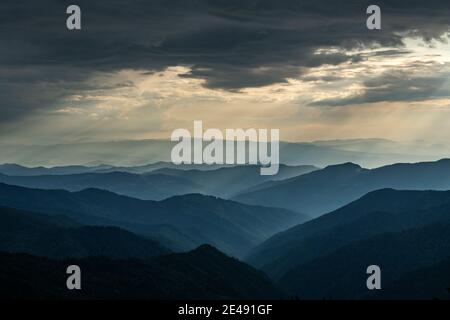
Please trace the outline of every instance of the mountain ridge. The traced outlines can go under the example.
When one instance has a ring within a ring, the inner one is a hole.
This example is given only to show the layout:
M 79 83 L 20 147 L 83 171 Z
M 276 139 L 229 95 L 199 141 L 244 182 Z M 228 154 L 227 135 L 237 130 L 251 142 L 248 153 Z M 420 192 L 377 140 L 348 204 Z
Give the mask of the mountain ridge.
M 313 216 L 317 216 L 334 210 L 361 197 L 365 194 L 372 191 L 385 188 L 391 188 L 409 190 L 443 190 L 450 189 L 450 159 L 443 159 L 433 162 L 408 163 L 385 166 L 374 169 L 365 169 L 356 164 L 348 163 L 331 166 L 287 180 L 272 183 L 266 188 L 260 188 L 248 193 L 243 193 L 231 199 L 244 203 L 280 207 L 307 213 Z
M 199 245 L 205 243 L 214 245 L 223 251 L 234 255 L 241 256 L 254 245 L 276 233 L 308 218 L 304 215 L 283 209 L 244 205 L 237 202 L 199 195 L 177 197 L 161 201 L 141 200 L 115 194 L 108 191 L 96 189 L 88 189 L 78 192 L 71 192 L 60 190 L 48 190 L 32 189 L 8 185 L 0 183 L 0 205 L 7 206 L 19 209 L 58 215 L 64 214 L 81 223 L 89 225 L 117 226 L 141 235 L 146 235 L 156 225 L 169 225 L 186 235 Z
M 355 201 L 334 211 L 286 230 L 275 235 L 250 251 L 245 260 L 276 278 L 279 278 L 291 268 L 314 259 L 321 255 L 329 253 L 341 246 L 386 232 L 398 232 L 405 229 L 416 228 L 431 223 L 450 220 L 450 191 L 401 191 L 390 189 L 382 189 L 370 193 Z
M 104 256 L 112 258 L 149 258 L 171 252 L 153 240 L 142 238 L 128 231 L 115 227 L 107 227 L 61 224 L 62 219 L 55 220 L 55 216 L 42 215 L 10 208 L 0 207 L 0 251 L 10 252 L 25 253 L 57 259 L 97 256 Z

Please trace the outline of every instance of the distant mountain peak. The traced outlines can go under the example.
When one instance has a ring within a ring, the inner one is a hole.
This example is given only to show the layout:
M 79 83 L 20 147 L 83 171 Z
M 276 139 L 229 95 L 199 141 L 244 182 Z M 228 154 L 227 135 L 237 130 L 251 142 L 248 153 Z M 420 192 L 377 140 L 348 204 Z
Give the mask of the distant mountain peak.
M 360 165 L 350 162 L 340 164 L 330 165 L 321 170 L 313 172 L 314 173 L 323 174 L 327 174 L 331 172 L 341 173 L 345 173 L 346 174 L 350 172 L 359 172 L 363 170 L 368 170 L 370 169 L 365 169 L 360 166 Z
M 345 163 L 333 165 L 328 166 L 324 169 L 331 168 L 329 169 L 338 168 L 357 169 L 361 169 L 363 168 L 359 165 L 351 162 L 345 162 Z
M 213 246 L 208 244 L 204 244 L 191 251 L 193 253 L 212 254 L 216 254 L 225 255 Z

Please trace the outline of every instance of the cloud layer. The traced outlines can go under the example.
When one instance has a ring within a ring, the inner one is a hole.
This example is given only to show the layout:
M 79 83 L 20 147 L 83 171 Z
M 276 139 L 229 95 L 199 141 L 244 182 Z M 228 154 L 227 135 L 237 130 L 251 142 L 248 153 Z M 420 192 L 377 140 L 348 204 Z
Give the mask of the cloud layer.
M 116 0 L 76 1 L 82 10 L 82 31 L 70 32 L 65 27 L 65 8 L 73 2 L 57 0 L 47 0 L 24 3 L 10 0 L 0 2 L 0 37 L 2 49 L 0 53 L 0 123 L 4 129 L 18 121 L 42 112 L 63 109 L 76 96 L 98 96 L 100 92 L 125 89 L 136 85 L 133 80 L 125 81 L 121 78 L 108 81 L 108 75 L 131 69 L 150 75 L 160 73 L 171 67 L 183 66 L 187 71 L 179 75 L 180 80 L 199 81 L 204 88 L 232 93 L 279 84 L 287 84 L 294 80 L 322 84 L 330 84 L 345 80 L 345 76 L 338 72 L 316 76 L 312 70 L 327 66 L 358 65 L 375 55 L 361 54 L 365 50 L 387 48 L 376 52 L 378 57 L 401 57 L 408 54 L 404 42 L 407 37 L 418 37 L 430 42 L 444 37 L 450 26 L 450 8 L 446 0 L 408 1 L 380 0 L 376 2 L 382 8 L 382 31 L 369 31 L 366 27 L 366 9 L 372 1 L 292 0 L 182 0 L 122 1 Z M 448 96 L 448 91 L 442 89 L 448 75 L 435 65 L 418 66 L 414 64 L 407 69 L 395 67 L 380 74 L 363 77 L 360 90 L 344 97 L 326 97 L 315 99 L 309 104 L 317 106 L 337 106 L 385 101 L 415 101 L 432 97 L 440 98 Z

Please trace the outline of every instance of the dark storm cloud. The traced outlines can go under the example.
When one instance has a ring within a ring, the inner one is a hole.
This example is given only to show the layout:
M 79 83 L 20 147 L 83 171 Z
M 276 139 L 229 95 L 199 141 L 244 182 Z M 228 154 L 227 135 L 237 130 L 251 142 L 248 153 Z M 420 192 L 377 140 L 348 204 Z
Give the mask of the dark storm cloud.
M 366 18 L 365 9 L 373 1 L 339 0 L 183 0 L 121 1 L 117 0 L 75 1 L 51 0 L 32 1 L 2 0 L 0 4 L 0 74 L 0 107 L 2 114 L 0 121 L 20 117 L 36 109 L 51 108 L 61 99 L 80 90 L 90 90 L 88 81 L 93 72 L 107 72 L 130 68 L 156 72 L 175 65 L 191 66 L 191 72 L 183 76 L 204 79 L 206 87 L 236 91 L 248 87 L 258 87 L 281 82 L 305 72 L 311 67 L 327 64 L 337 65 L 347 61 L 356 62 L 365 57 L 348 53 L 349 49 L 368 47 L 375 45 L 400 47 L 403 43 L 401 33 L 420 36 L 427 40 L 440 37 L 450 26 L 450 9 L 447 0 L 376 1 L 383 13 L 382 31 L 368 31 L 365 25 Z M 70 32 L 65 27 L 65 8 L 74 2 L 82 8 L 82 30 Z M 317 53 L 317 49 L 325 49 L 339 47 L 339 51 Z
M 406 70 L 400 70 L 387 72 L 379 76 L 363 81 L 364 89 L 363 93 L 356 95 L 340 99 L 326 99 L 314 102 L 310 105 L 321 106 L 342 106 L 367 103 L 383 102 L 414 101 L 418 101 L 437 98 L 448 97 L 450 88 L 448 82 L 450 74 L 444 72 L 440 72 L 436 67 L 434 74 L 420 75 L 421 72 L 413 73 L 413 67 Z

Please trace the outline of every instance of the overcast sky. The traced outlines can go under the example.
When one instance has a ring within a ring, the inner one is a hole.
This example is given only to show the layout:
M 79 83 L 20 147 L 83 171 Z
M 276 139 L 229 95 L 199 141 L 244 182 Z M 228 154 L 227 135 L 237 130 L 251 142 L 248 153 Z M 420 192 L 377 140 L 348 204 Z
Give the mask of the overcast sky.
M 382 30 L 367 30 L 366 25 L 366 9 L 373 1 L 341 0 L 171 0 L 131 1 L 117 0 L 75 1 L 47 0 L 35 1 L 1 0 L 0 5 L 0 142 L 54 143 L 59 142 L 156 138 L 168 139 L 175 128 L 191 129 L 194 120 L 204 120 L 204 127 L 227 128 L 279 128 L 282 140 L 301 141 L 324 139 L 376 137 L 398 140 L 424 139 L 430 142 L 447 142 L 450 138 L 450 46 L 449 42 L 450 8 L 447 0 L 375 1 L 382 9 Z M 66 6 L 77 3 L 82 9 L 82 31 L 69 31 L 66 27 Z

